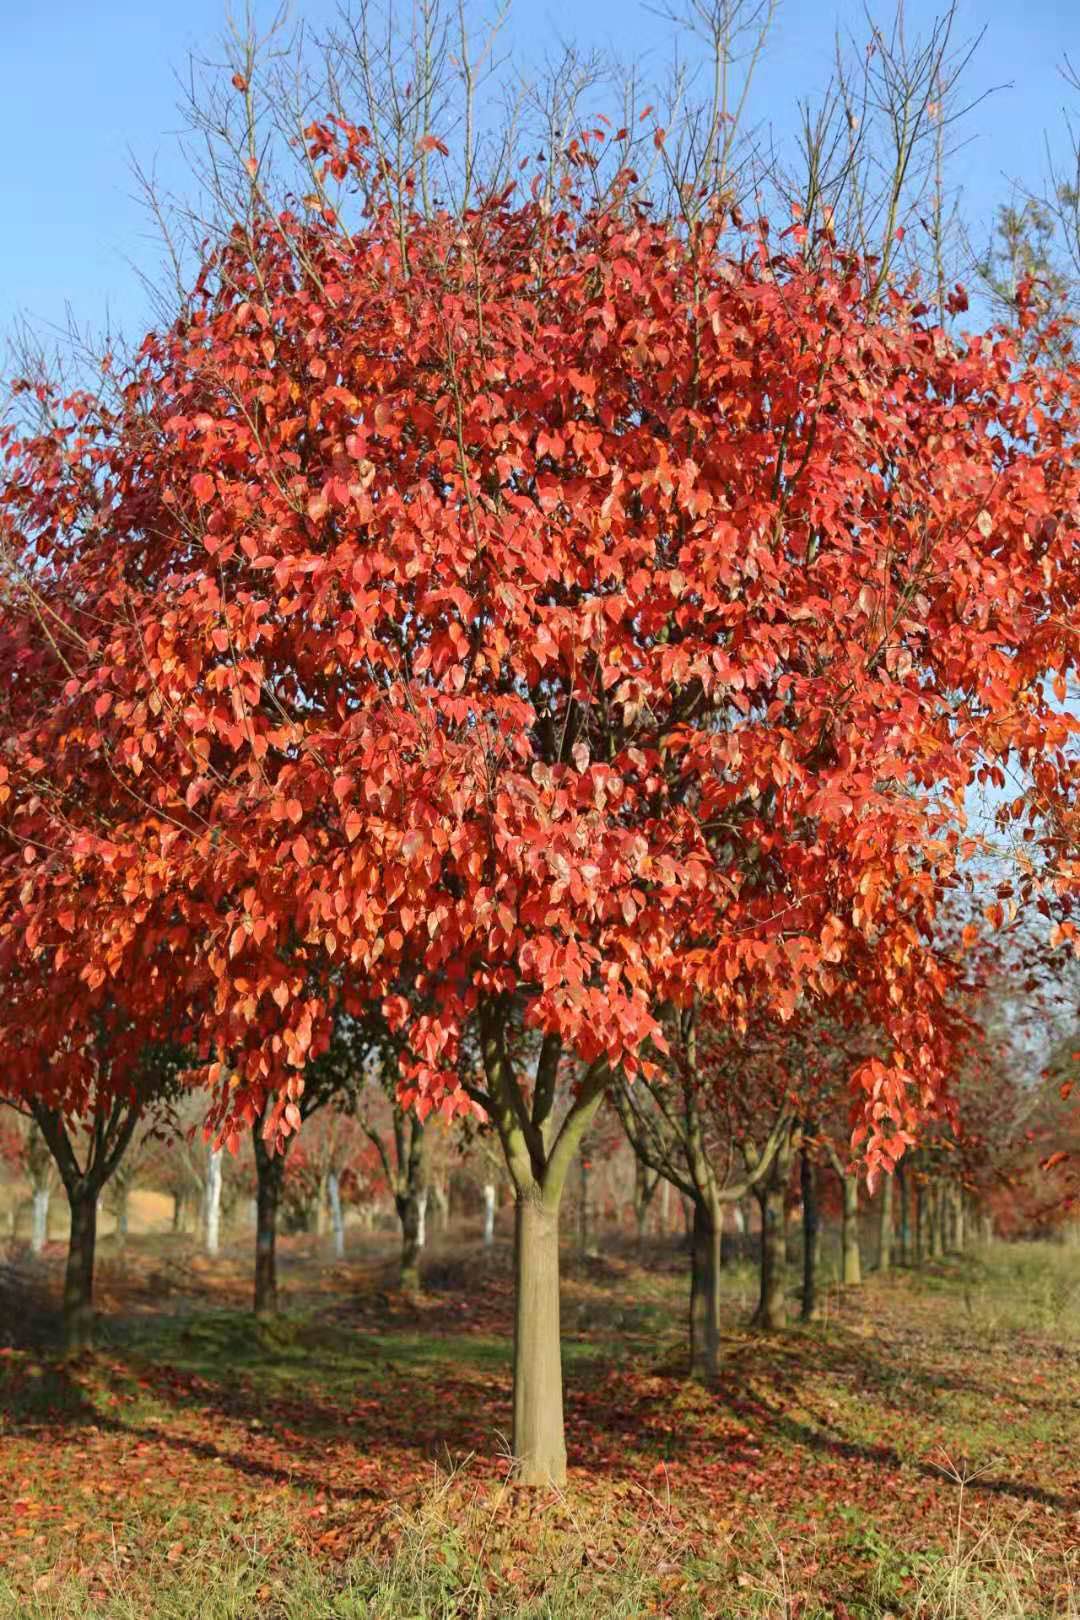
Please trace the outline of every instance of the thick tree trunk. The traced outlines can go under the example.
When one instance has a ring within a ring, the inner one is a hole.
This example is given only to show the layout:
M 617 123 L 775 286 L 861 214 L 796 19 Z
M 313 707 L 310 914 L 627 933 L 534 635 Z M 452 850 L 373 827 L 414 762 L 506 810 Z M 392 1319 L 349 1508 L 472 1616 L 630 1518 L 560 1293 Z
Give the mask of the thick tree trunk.
M 205 1201 L 206 1219 L 206 1251 L 209 1256 L 217 1257 L 220 1247 L 220 1211 L 222 1180 L 222 1149 L 209 1152 L 206 1197 Z
M 751 1324 L 762 1332 L 780 1331 L 786 1324 L 785 1279 L 785 1238 L 783 1214 L 784 1185 L 772 1185 L 772 1176 L 755 1190 L 761 1218 L 760 1288 L 758 1305 Z
M 816 1166 L 809 1148 L 804 1145 L 801 1151 L 800 1167 L 803 1231 L 803 1280 L 801 1316 L 804 1321 L 815 1320 L 818 1314 L 817 1297 L 817 1280 L 820 1249 L 820 1226 Z
M 722 1223 L 703 1198 L 695 1199 L 692 1238 L 690 1317 L 690 1355 L 692 1375 L 706 1377 L 714 1375 L 718 1369 L 720 1332 L 719 1293 L 719 1276 L 721 1264 Z
M 92 1184 L 67 1189 L 71 1220 L 69 1243 L 63 1291 L 62 1322 L 63 1353 L 67 1356 L 77 1355 L 93 1345 L 93 1290 L 97 1221 L 98 1188 Z
M 564 1486 L 566 1477 L 560 1329 L 558 1205 L 552 1208 L 536 1193 L 518 1194 L 515 1213 L 515 1287 L 513 1452 L 515 1481 L 524 1486 Z
M 257 1123 L 253 1128 L 257 1176 L 254 1301 L 255 1314 L 259 1317 L 272 1317 L 278 1310 L 278 1296 L 276 1268 L 276 1243 L 278 1210 L 283 1174 L 283 1160 L 280 1154 L 270 1155 L 261 1136 L 261 1126 Z
M 885 1174 L 882 1179 L 881 1196 L 879 1215 L 879 1270 L 883 1273 L 888 1273 L 892 1270 L 893 1255 L 894 1187 L 892 1174 Z
M 33 1188 L 32 1215 L 31 1248 L 33 1254 L 40 1256 L 47 1240 L 48 1218 L 50 1199 L 50 1191 L 47 1184 Z
M 842 1244 L 842 1280 L 845 1287 L 860 1286 L 862 1281 L 861 1258 L 859 1239 L 859 1207 L 857 1174 L 845 1173 L 843 1179 Z
M 424 1193 L 407 1192 L 396 1196 L 395 1203 L 401 1227 L 402 1241 L 399 1281 L 402 1291 L 408 1293 L 419 1293 L 421 1288 L 420 1271 L 420 1259 L 424 1236 L 423 1225 L 423 1202 L 426 1198 L 426 1189 Z
M 329 1206 L 332 1227 L 335 1259 L 344 1259 L 345 1250 L 344 1221 L 341 1200 L 339 1178 L 332 1170 L 327 1177 L 327 1198 Z
M 496 1202 L 496 1190 L 495 1185 L 489 1182 L 484 1184 L 483 1192 L 484 1198 L 484 1211 L 483 1242 L 485 1247 L 491 1247 L 494 1242 L 494 1233 Z

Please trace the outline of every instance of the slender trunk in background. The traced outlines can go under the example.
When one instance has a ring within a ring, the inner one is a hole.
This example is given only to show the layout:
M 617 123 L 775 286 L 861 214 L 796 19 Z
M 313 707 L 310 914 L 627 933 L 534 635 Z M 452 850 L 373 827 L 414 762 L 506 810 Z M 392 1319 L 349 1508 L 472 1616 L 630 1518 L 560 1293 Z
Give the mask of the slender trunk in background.
M 63 1351 L 66 1356 L 77 1355 L 93 1345 L 93 1290 L 97 1221 L 98 1187 L 93 1184 L 84 1182 L 67 1188 L 71 1220 L 69 1244 L 64 1281 L 62 1313 L 62 1331 Z
M 448 1231 L 450 1219 L 450 1204 L 449 1179 L 445 1181 L 436 1181 L 432 1183 L 430 1188 L 438 1230 L 445 1235 Z
M 172 1230 L 175 1234 L 182 1230 L 185 1201 L 184 1193 L 178 1191 L 174 1195 L 174 1207 L 172 1219 Z
M 485 1247 L 491 1247 L 494 1242 L 494 1231 L 496 1204 L 496 1190 L 495 1185 L 489 1182 L 484 1184 L 483 1192 L 484 1196 L 484 1211 L 483 1242 Z
M 589 1168 L 588 1163 L 583 1156 L 579 1158 L 578 1235 L 578 1246 L 580 1254 L 584 1257 L 594 1254 L 590 1220 L 590 1201 Z
M 901 1161 L 896 1170 L 899 1188 L 900 1225 L 899 1230 L 901 1264 L 908 1265 L 910 1261 L 909 1192 L 908 1180 L 904 1163 Z
M 327 1198 L 329 1206 L 333 1236 L 334 1256 L 338 1259 L 344 1259 L 345 1249 L 344 1220 L 341 1200 L 339 1179 L 335 1171 L 331 1171 L 327 1178 Z
M 126 1241 L 129 1229 L 129 1189 L 126 1185 L 122 1184 L 117 1187 L 116 1202 L 117 1237 L 118 1244 L 122 1246 Z
M 262 1137 L 260 1121 L 252 1129 L 257 1175 L 254 1295 L 254 1310 L 257 1317 L 272 1317 L 278 1310 L 278 1296 L 276 1268 L 276 1242 L 278 1210 L 283 1176 L 284 1159 L 280 1153 L 270 1155 Z
M 48 1216 L 50 1197 L 50 1191 L 47 1184 L 33 1188 L 31 1248 L 33 1254 L 40 1256 L 47 1240 Z
M 965 1250 L 967 1233 L 966 1232 L 964 1193 L 962 1187 L 957 1187 L 955 1192 L 954 1205 L 954 1238 L 956 1251 L 962 1254 Z
M 216 1257 L 220 1249 L 220 1212 L 222 1181 L 222 1149 L 209 1151 L 205 1204 L 206 1224 L 206 1251 L 209 1256 Z
M 642 1247 L 645 1241 L 647 1219 L 651 1201 L 655 1193 L 658 1179 L 654 1174 L 651 1182 L 649 1169 L 635 1152 L 634 1161 L 634 1182 L 633 1205 L 638 1247 Z
M 946 1255 L 954 1250 L 954 1217 L 953 1191 L 951 1183 L 943 1183 L 940 1189 L 938 1204 L 942 1254 Z
M 758 1305 L 751 1324 L 763 1332 L 779 1332 L 786 1324 L 785 1279 L 786 1250 L 783 1218 L 784 1186 L 775 1185 L 771 1176 L 754 1191 L 759 1207 L 761 1223 L 760 1288 Z
M 915 1182 L 912 1187 L 912 1194 L 915 1205 L 915 1231 L 914 1260 L 916 1265 L 921 1265 L 926 1257 L 928 1240 L 926 1182 Z
M 720 1332 L 719 1292 L 720 1254 L 722 1227 L 717 1210 L 711 1209 L 704 1198 L 696 1198 L 694 1204 L 691 1262 L 690 1332 L 691 1375 L 709 1377 L 718 1371 Z
M 800 1176 L 802 1203 L 803 1241 L 803 1281 L 801 1316 L 804 1321 L 815 1320 L 818 1314 L 817 1299 L 817 1281 L 820 1244 L 820 1228 L 816 1168 L 810 1148 L 804 1143 L 800 1156 Z M 806 1126 L 806 1135 L 812 1135 L 814 1128 L 812 1124 Z
M 550 1206 L 541 1196 L 528 1193 L 517 1196 L 515 1213 L 514 1443 L 516 1482 L 526 1486 L 543 1486 L 564 1481 L 566 1473 L 561 1356 L 559 1270 L 559 1203 Z
M 670 1209 L 671 1185 L 666 1179 L 662 1181 L 660 1192 L 660 1221 L 663 1235 L 668 1236 L 670 1229 Z
M 328 1221 L 328 1171 L 320 1175 L 317 1186 L 315 1202 L 315 1233 L 317 1237 L 324 1237 L 327 1231 Z
M 933 1260 L 940 1259 L 944 1251 L 942 1224 L 942 1204 L 940 1183 L 936 1180 L 928 1185 L 926 1194 L 927 1200 L 927 1217 L 929 1258 Z
M 418 1245 L 421 1250 L 426 1246 L 426 1217 L 428 1204 L 429 1188 L 425 1185 L 421 1190 L 418 1197 L 418 1220 L 417 1235 Z
M 886 1174 L 882 1176 L 881 1199 L 879 1214 L 879 1271 L 888 1274 L 892 1268 L 894 1199 L 893 1175 Z
M 843 1179 L 842 1246 L 842 1282 L 847 1287 L 860 1286 L 862 1281 L 859 1235 L 859 1206 L 857 1173 L 845 1173 Z

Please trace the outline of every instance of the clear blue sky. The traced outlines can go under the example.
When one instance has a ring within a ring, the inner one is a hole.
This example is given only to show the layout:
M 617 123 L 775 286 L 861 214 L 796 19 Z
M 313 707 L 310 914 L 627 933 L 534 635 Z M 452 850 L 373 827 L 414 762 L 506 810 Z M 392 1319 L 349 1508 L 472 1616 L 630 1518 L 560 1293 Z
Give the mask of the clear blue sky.
M 146 321 L 146 303 L 129 260 L 151 265 L 157 258 L 131 177 L 129 153 L 156 167 L 165 184 L 182 187 L 184 171 L 177 149 L 176 78 L 192 49 L 213 55 L 226 22 L 223 0 L 95 0 L 0 0 L 0 147 L 5 153 L 0 198 L 5 228 L 0 256 L 0 331 L 19 313 L 38 323 L 61 321 L 68 303 L 79 321 L 100 327 L 107 311 L 130 333 Z M 988 29 L 967 81 L 973 90 L 1010 84 L 971 115 L 972 142 L 959 160 L 969 218 L 985 218 L 1007 192 L 1009 177 L 1038 177 L 1046 132 L 1059 142 L 1066 89 L 1055 68 L 1067 52 L 1080 67 L 1080 0 L 960 0 L 958 38 Z M 518 0 L 503 42 L 524 59 L 534 58 L 562 36 L 605 47 L 660 71 L 671 47 L 671 28 L 633 0 Z M 819 89 L 828 76 L 835 23 L 861 29 L 861 0 L 781 0 L 772 42 L 753 100 L 785 129 L 796 96 Z M 309 0 L 293 9 L 317 25 L 334 14 L 334 0 Z M 938 8 L 927 0 L 908 0 L 909 31 L 918 31 Z M 888 5 L 871 2 L 874 13 L 883 19 Z

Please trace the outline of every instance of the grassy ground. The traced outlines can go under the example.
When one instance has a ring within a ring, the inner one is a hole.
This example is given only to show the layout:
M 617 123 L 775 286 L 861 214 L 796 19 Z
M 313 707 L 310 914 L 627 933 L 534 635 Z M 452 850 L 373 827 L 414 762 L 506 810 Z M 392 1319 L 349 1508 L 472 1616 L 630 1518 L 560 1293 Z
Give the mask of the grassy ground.
M 47 1323 L 26 1297 L 0 1356 L 0 1617 L 4 1620 L 170 1620 L 262 1616 L 304 1620 L 449 1620 L 450 1616 L 611 1617 L 648 1615 L 873 1620 L 912 1615 L 1024 1620 L 1080 1615 L 1080 1255 L 1067 1249 L 1014 1245 L 865 1285 L 856 1298 L 831 1293 L 823 1323 L 762 1342 L 740 1331 L 754 1288 L 749 1270 L 731 1267 L 726 1278 L 730 1324 L 723 1375 L 709 1388 L 686 1381 L 683 1357 L 684 1276 L 680 1257 L 656 1252 L 644 1267 L 628 1251 L 593 1262 L 568 1261 L 564 1313 L 570 1483 L 563 1497 L 539 1499 L 504 1488 L 510 1310 L 507 1255 L 449 1254 L 433 1267 L 426 1301 L 413 1306 L 387 1291 L 376 1253 L 359 1265 L 317 1266 L 299 1241 L 289 1256 L 290 1307 L 279 1323 L 258 1330 L 245 1313 L 246 1257 L 240 1252 L 211 1267 L 167 1240 L 147 1241 L 105 1269 L 103 1298 L 112 1313 L 97 1357 L 67 1368 L 33 1347 Z

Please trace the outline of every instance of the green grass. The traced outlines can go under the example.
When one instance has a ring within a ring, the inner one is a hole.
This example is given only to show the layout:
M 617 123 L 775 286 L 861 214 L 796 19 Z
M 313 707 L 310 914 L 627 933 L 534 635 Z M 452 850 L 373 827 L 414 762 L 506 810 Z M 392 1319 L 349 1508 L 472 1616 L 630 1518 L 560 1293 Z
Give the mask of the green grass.
M 335 1271 L 331 1292 L 313 1267 L 280 1320 L 258 1325 L 241 1309 L 116 1311 L 94 1360 L 70 1368 L 25 1348 L 0 1358 L 0 1620 L 210 1620 L 504 1616 L 583 1620 L 637 1616 L 879 1620 L 1077 1620 L 1076 1512 L 1080 1511 L 1080 1374 L 1076 1251 L 1018 1244 L 869 1283 L 857 1297 L 833 1297 L 825 1322 L 762 1342 L 743 1331 L 755 1280 L 747 1267 L 727 1272 L 725 1366 L 708 1388 L 683 1376 L 685 1281 L 677 1255 L 641 1267 L 629 1254 L 567 1266 L 564 1310 L 570 1486 L 557 1500 L 504 1490 L 509 1398 L 509 1291 L 498 1270 L 464 1294 L 445 1287 L 416 1308 Z

